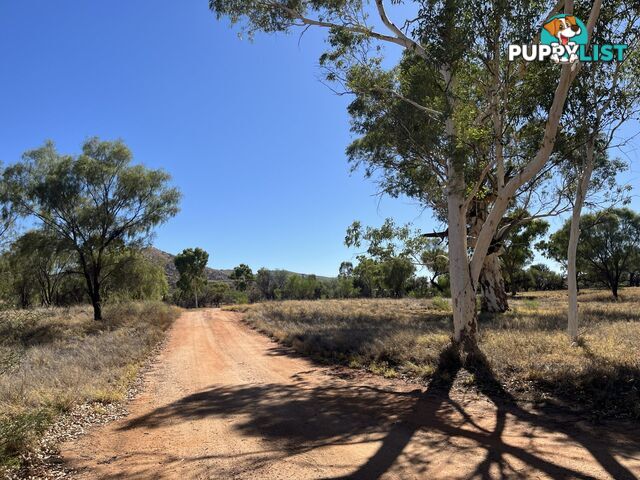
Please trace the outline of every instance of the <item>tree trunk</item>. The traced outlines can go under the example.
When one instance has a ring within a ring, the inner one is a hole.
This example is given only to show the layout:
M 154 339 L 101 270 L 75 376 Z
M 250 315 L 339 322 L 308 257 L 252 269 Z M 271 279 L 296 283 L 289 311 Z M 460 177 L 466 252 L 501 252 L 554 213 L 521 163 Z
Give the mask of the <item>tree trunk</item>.
M 454 183 L 448 188 L 449 262 L 449 267 L 454 329 L 453 341 L 459 343 L 466 349 L 475 350 L 477 343 L 476 337 L 477 329 L 477 318 L 475 300 L 475 290 L 472 285 L 469 267 L 469 261 L 467 251 L 467 233 L 466 216 L 464 212 L 464 197 Z
M 453 318 L 453 342 L 467 351 L 477 351 L 477 317 L 475 297 L 475 288 L 472 283 L 468 250 L 467 209 L 465 204 L 466 184 L 464 174 L 464 160 L 455 146 L 456 128 L 452 113 L 454 109 L 455 99 L 452 93 L 455 83 L 454 78 L 448 66 L 442 66 L 441 71 L 444 82 L 448 87 L 446 94 L 449 113 L 445 121 L 445 131 L 450 143 L 447 170 L 447 185 L 446 189 L 447 201 L 449 265 L 450 284 Z
M 195 305 L 196 310 L 198 307 L 198 295 L 197 288 L 198 287 L 194 288 Z
M 568 323 L 567 332 L 571 342 L 577 342 L 579 321 L 578 304 L 577 298 L 578 294 L 576 258 L 577 258 L 577 249 L 580 233 L 580 221 L 581 213 L 593 170 L 594 158 L 594 139 L 592 138 L 587 142 L 586 149 L 586 157 L 583 171 L 578 183 L 571 221 L 569 241 L 567 255 L 568 315 Z
M 482 296 L 481 301 L 481 311 L 488 313 L 502 313 L 509 309 L 504 280 L 502 275 L 499 254 L 496 252 L 488 255 L 485 259 L 479 282 Z
M 94 311 L 94 320 L 98 321 L 102 321 L 102 307 L 101 296 L 99 290 L 95 289 L 91 299 L 92 300 L 92 304 Z

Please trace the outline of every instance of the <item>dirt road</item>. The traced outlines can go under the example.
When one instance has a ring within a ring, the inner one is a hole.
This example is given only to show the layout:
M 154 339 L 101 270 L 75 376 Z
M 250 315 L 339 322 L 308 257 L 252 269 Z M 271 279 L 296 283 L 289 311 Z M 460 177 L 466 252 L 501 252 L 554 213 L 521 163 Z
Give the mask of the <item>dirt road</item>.
M 75 443 L 63 445 L 63 456 L 68 465 L 78 470 L 78 478 L 139 479 L 297 479 L 342 478 L 436 479 L 465 478 L 635 478 L 640 472 L 640 433 L 615 425 L 588 426 L 574 419 L 525 410 L 487 397 L 429 391 L 399 382 L 323 367 L 296 357 L 241 323 L 239 315 L 213 309 L 185 313 L 171 330 L 166 347 L 146 379 L 144 392 L 131 403 L 129 417 L 95 429 Z

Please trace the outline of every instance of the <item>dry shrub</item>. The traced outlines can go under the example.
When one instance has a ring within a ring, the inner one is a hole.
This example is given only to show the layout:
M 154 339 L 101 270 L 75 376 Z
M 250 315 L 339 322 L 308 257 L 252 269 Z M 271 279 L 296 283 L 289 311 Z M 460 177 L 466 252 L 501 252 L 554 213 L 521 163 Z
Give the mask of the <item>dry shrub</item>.
M 162 338 L 166 330 L 177 316 L 178 309 L 159 302 L 109 304 L 104 310 L 104 321 L 99 322 L 92 320 L 92 310 L 88 307 L 75 307 L 64 309 L 39 309 L 27 311 L 0 311 L 0 404 L 0 465 L 15 465 L 19 454 L 29 448 L 57 414 L 80 402 L 91 401 L 110 402 L 122 399 L 141 362 L 149 352 Z
M 611 302 L 604 291 L 584 291 L 580 296 L 582 342 L 578 345 L 570 345 L 566 333 L 566 292 L 533 292 L 511 300 L 511 309 L 505 314 L 482 318 L 480 325 L 480 346 L 498 380 L 517 398 L 531 400 L 553 399 L 604 416 L 618 415 L 640 419 L 640 288 L 627 288 L 621 292 L 622 301 Z M 430 378 L 436 370 L 441 353 L 448 346 L 451 335 L 451 317 L 442 300 L 419 300 L 360 299 L 354 300 L 298 301 L 264 303 L 249 309 L 244 317 L 250 324 L 281 342 L 317 359 L 370 370 L 388 377 L 400 375 L 421 379 Z

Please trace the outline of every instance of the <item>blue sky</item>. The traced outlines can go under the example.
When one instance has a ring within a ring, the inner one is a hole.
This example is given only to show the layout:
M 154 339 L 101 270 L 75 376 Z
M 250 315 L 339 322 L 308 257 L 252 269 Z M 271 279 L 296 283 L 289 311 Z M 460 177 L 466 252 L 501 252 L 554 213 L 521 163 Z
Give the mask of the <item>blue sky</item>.
M 9 164 L 19 159 L 21 153 L 51 138 L 64 153 L 77 153 L 83 140 L 94 134 L 106 139 L 121 138 L 132 148 L 136 161 L 168 170 L 184 196 L 180 214 L 158 230 L 155 245 L 172 253 L 197 245 L 209 251 L 213 268 L 230 268 L 244 261 L 255 269 L 262 266 L 334 276 L 340 262 L 355 254 L 342 245 L 346 227 L 356 218 L 367 224 L 379 224 L 389 215 L 400 223 L 412 221 L 424 229 L 434 228 L 431 218 L 408 199 L 377 198 L 375 186 L 357 174 L 350 175 L 343 149 L 350 141 L 349 120 L 345 110 L 348 98 L 336 96 L 320 82 L 317 60 L 324 47 L 324 32 L 309 30 L 300 41 L 297 35 L 259 36 L 253 43 L 238 38 L 237 32 L 208 12 L 206 0 L 133 0 L 116 2 L 0 0 L 0 160 Z M 640 174 L 637 166 L 625 179 L 637 185 Z

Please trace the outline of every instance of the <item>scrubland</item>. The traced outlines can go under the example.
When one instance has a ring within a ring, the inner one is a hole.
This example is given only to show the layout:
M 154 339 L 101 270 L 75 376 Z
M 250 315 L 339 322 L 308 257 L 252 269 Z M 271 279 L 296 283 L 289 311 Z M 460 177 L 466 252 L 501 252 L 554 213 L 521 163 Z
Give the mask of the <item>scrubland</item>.
M 566 292 L 536 292 L 523 294 L 510 300 L 511 309 L 504 314 L 481 317 L 479 343 L 493 377 L 503 389 L 518 400 L 553 402 L 600 417 L 617 416 L 640 419 L 640 288 L 629 288 L 622 291 L 619 301 L 613 301 L 607 291 L 582 291 L 579 298 L 581 315 L 581 342 L 570 346 L 566 333 Z M 450 305 L 448 300 L 438 298 L 426 300 L 406 299 L 400 300 L 374 299 L 273 302 L 241 307 L 249 324 L 280 342 L 316 359 L 364 369 L 389 377 L 402 377 L 423 382 L 432 379 L 450 341 L 451 330 Z M 464 372 L 455 379 L 457 387 L 472 388 L 477 381 L 472 373 Z
M 3 468 L 12 468 L 19 465 L 21 455 L 28 451 L 59 414 L 82 402 L 97 402 L 96 405 L 122 400 L 144 359 L 163 337 L 164 333 L 178 315 L 178 309 L 159 302 L 140 302 L 109 305 L 105 308 L 104 321 L 94 321 L 91 306 L 81 306 L 62 309 L 10 310 L 0 311 L 0 475 Z

